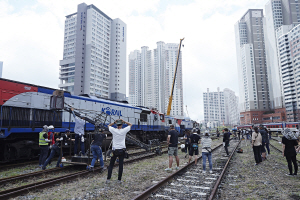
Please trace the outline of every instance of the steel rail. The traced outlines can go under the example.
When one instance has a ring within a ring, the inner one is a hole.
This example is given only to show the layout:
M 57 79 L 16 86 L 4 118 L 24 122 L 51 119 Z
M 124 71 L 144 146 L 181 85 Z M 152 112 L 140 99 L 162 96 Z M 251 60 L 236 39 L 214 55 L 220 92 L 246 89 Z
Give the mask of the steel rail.
M 160 188 L 166 184 L 168 184 L 166 183 L 175 177 L 173 176 L 175 176 L 183 172 L 188 168 L 194 164 L 194 162 L 190 162 L 192 163 L 187 164 L 183 167 L 177 171 L 173 173 L 164 179 L 160 181 L 156 184 L 146 190 L 142 193 L 135 197 L 134 200 L 143 200 L 148 198 L 151 194 L 155 192 Z M 221 144 L 212 149 L 212 153 L 214 151 L 223 145 L 224 144 Z M 197 161 L 198 161 L 203 158 L 200 156 Z M 241 139 L 238 144 L 239 146 Z
M 212 200 L 214 198 L 217 192 L 219 186 L 224 175 L 226 171 L 228 166 L 229 166 L 229 163 L 233 155 L 236 151 L 237 148 L 240 144 L 242 140 L 240 140 L 234 149 L 231 153 L 222 171 L 220 176 L 218 178 L 211 193 L 209 198 L 207 199 Z
M 0 170 L 6 169 L 9 168 L 7 169 L 18 167 L 23 165 L 38 164 L 38 161 L 37 160 L 33 161 L 24 162 L 9 164 L 2 163 L 0 164 L 5 164 L 0 166 Z
M 37 182 L 23 186 L 18 187 L 9 189 L 8 190 L 0 191 L 0 199 L 2 200 L 12 198 L 18 196 L 22 194 L 27 193 L 31 190 L 37 189 L 41 189 L 46 188 L 53 185 L 54 184 L 74 179 L 74 178 L 79 177 L 85 175 L 86 175 L 91 172 L 89 171 L 83 170 L 85 171 L 76 172 L 65 175 L 58 177 L 53 178 L 42 181 Z M 125 163 L 123 164 L 127 164 L 152 157 L 156 155 L 156 153 L 148 153 L 150 154 L 140 157 L 133 158 L 123 162 Z M 100 167 L 94 169 L 94 172 L 101 171 Z M 167 150 L 163 151 L 161 153 L 165 153 L 169 151 Z M 119 164 L 115 164 L 116 167 Z
M 52 172 L 61 171 L 68 168 L 72 167 L 74 165 L 68 165 L 70 166 L 66 166 L 62 168 L 54 168 L 43 170 L 38 171 L 30 173 L 23 174 L 9 177 L 4 178 L 0 179 L 0 185 L 8 182 L 13 181 L 20 180 L 32 177 L 39 176 L 43 175 L 43 174 Z

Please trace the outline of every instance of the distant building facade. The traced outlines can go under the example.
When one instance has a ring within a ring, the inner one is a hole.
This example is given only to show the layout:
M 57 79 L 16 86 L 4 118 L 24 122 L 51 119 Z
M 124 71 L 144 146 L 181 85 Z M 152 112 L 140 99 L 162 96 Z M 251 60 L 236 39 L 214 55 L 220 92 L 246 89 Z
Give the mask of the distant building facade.
M 210 92 L 208 87 L 206 92 L 203 93 L 204 113 L 204 118 L 205 124 L 209 123 L 210 122 L 214 122 L 214 124 L 217 120 L 222 126 L 224 124 L 225 126 L 225 105 L 224 94 L 218 87 L 217 92 Z
M 143 106 L 156 109 L 166 114 L 173 82 L 173 79 L 175 71 L 179 44 L 157 42 L 157 48 L 153 50 L 149 50 L 149 47 L 143 46 L 140 51 L 139 49 L 129 53 L 129 103 L 130 103 L 136 106 Z M 176 79 L 174 89 L 172 104 L 171 115 L 176 116 L 183 116 L 183 96 L 182 73 L 182 51 L 179 57 Z
M 239 103 L 239 99 L 235 94 L 235 92 L 227 88 L 226 87 L 223 91 L 224 95 L 225 119 L 225 124 L 230 125 L 238 125 L 240 124 L 240 120 Z
M 78 5 L 77 12 L 66 16 L 65 24 L 63 60 L 60 61 L 60 73 L 59 77 L 60 81 L 59 88 L 63 90 L 67 90 L 76 95 L 83 94 L 87 94 L 99 97 L 108 98 L 115 100 L 126 100 L 126 59 L 127 25 L 120 19 L 112 19 L 92 4 L 90 5 L 83 3 Z
M 208 88 L 207 90 L 208 91 L 203 93 L 204 113 L 204 120 L 206 124 L 210 123 L 214 124 L 223 125 L 236 125 L 240 124 L 240 120 L 239 117 L 240 117 L 238 105 L 238 98 L 235 94 L 235 92 L 227 88 L 222 91 L 221 92 L 219 88 L 218 87 L 217 92 L 210 92 Z

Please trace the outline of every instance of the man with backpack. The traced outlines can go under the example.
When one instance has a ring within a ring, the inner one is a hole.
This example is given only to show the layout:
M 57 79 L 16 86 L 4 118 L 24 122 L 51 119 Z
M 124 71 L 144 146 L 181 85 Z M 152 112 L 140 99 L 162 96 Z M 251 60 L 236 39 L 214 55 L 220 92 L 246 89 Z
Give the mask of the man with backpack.
M 196 166 L 197 164 L 197 157 L 198 159 L 197 155 L 199 154 L 199 150 L 198 145 L 200 143 L 201 139 L 201 137 L 197 134 L 196 129 L 193 129 L 192 132 L 193 132 L 190 137 L 189 140 L 190 138 L 190 144 L 189 159 L 188 163 L 190 163 L 191 160 L 193 155 L 194 155 L 195 163 Z

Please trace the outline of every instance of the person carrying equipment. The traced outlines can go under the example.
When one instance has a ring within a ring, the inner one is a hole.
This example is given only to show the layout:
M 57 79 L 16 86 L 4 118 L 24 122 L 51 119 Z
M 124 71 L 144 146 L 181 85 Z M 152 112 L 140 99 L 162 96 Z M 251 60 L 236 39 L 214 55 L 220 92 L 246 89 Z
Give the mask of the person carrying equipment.
M 103 134 L 103 129 L 100 129 L 98 134 L 94 134 L 94 140 L 92 142 L 91 146 L 91 150 L 93 154 L 93 158 L 90 167 L 91 171 L 93 169 L 98 156 L 100 162 L 100 166 L 102 170 L 101 171 L 104 169 L 104 163 L 102 153 L 102 145 L 103 139 L 107 137 L 107 135 L 105 134 Z
M 75 156 L 77 156 L 77 153 L 78 143 L 80 139 L 80 145 L 81 151 L 83 156 L 85 156 L 85 150 L 84 137 L 84 133 L 85 117 L 83 116 L 80 117 L 82 118 L 76 117 L 76 116 L 74 112 L 74 108 L 71 108 L 73 115 L 75 119 L 75 126 L 74 130 L 75 136 L 74 155 Z
M 196 129 L 195 128 L 191 131 L 193 132 L 190 137 L 189 140 L 190 138 L 190 144 L 191 142 L 189 154 L 189 159 L 188 163 L 190 163 L 191 160 L 193 155 L 195 155 L 194 157 L 195 161 L 195 165 L 197 165 L 197 157 L 198 159 L 197 155 L 199 154 L 199 150 L 198 146 L 199 142 L 200 144 L 201 138 L 197 133 Z
M 47 157 L 49 148 L 48 143 L 49 142 L 51 141 L 49 140 L 48 139 L 48 127 L 49 126 L 45 125 L 44 124 L 42 132 L 39 133 L 39 141 L 40 153 L 39 162 L 39 166 L 42 167 Z
M 110 183 L 110 181 L 114 164 L 117 158 L 119 158 L 119 168 L 118 179 L 118 183 L 122 184 L 121 180 L 123 171 L 123 163 L 125 155 L 126 146 L 125 143 L 126 135 L 130 130 L 132 126 L 132 124 L 121 119 L 119 119 L 114 122 L 108 125 L 109 130 L 112 134 L 113 138 L 112 137 L 112 142 L 113 156 L 111 157 L 110 164 L 108 168 L 108 173 L 106 183 Z M 122 129 L 123 122 L 124 123 L 128 125 L 128 126 Z M 112 127 L 113 124 L 117 124 L 117 128 Z

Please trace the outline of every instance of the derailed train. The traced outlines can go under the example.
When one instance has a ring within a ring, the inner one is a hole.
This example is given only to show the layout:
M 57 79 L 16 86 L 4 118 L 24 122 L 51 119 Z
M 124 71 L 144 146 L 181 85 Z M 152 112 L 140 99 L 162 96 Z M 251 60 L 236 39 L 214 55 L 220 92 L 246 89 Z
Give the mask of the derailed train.
M 56 132 L 63 132 L 68 128 L 72 132 L 75 125 L 73 116 L 68 112 L 61 110 L 50 110 L 50 99 L 55 89 L 0 78 L 0 162 L 6 162 L 21 159 L 28 159 L 36 157 L 39 153 L 38 140 L 38 134 L 42 129 L 42 125 L 54 125 Z M 166 138 L 168 129 L 171 124 L 175 125 L 176 130 L 182 134 L 187 130 L 193 129 L 194 123 L 188 118 L 177 119 L 171 116 L 167 116 L 162 113 L 142 107 L 136 107 L 131 105 L 126 102 L 120 102 L 88 96 L 89 95 L 79 96 L 75 96 L 68 92 L 64 92 L 64 99 L 65 103 L 92 118 L 104 111 L 108 116 L 105 123 L 108 124 L 116 119 L 121 118 L 133 124 L 131 132 L 137 138 L 146 143 L 150 139 L 156 139 L 165 140 Z M 94 131 L 94 125 L 87 122 L 85 126 L 86 131 Z

